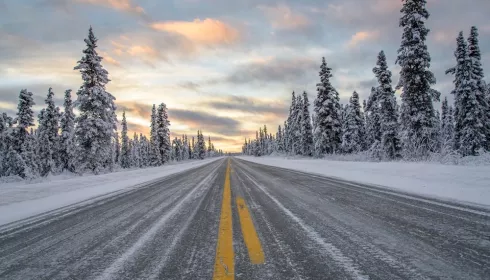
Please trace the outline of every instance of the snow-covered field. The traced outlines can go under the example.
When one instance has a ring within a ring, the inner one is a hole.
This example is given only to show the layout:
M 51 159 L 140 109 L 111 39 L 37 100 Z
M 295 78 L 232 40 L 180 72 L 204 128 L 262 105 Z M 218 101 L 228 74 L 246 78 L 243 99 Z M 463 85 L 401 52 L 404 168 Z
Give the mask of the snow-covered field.
M 411 193 L 475 204 L 490 206 L 490 166 L 475 166 L 445 165 L 432 163 L 398 162 L 360 162 L 338 161 L 319 159 L 288 159 L 281 157 L 265 157 L 239 156 L 238 158 L 262 164 L 333 177 L 339 178 L 355 182 L 371 184 L 400 190 Z
M 76 203 L 84 201 L 89 202 L 93 199 L 97 199 L 109 194 L 112 195 L 130 189 L 135 188 L 144 183 L 183 171 L 198 167 L 219 159 L 220 158 L 213 158 L 200 161 L 190 161 L 181 163 L 166 165 L 159 167 L 116 172 L 97 176 L 92 175 L 72 177 L 60 176 L 55 176 L 48 178 L 42 182 L 35 183 L 31 183 L 24 181 L 12 183 L 0 183 L 0 225 L 2 225 Z

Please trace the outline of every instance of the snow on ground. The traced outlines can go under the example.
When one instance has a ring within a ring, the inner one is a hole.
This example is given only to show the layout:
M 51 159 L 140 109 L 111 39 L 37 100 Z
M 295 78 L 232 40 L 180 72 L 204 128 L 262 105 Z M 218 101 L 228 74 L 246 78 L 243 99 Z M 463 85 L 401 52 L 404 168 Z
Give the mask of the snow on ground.
M 34 183 L 29 183 L 24 181 L 12 183 L 0 183 L 0 225 L 2 225 L 49 211 L 112 193 L 136 187 L 144 183 L 166 176 L 201 166 L 216 160 L 220 158 L 213 158 L 200 161 L 190 161 L 181 163 L 166 165 L 160 167 L 122 171 L 100 175 L 92 175 L 72 177 L 68 178 L 62 175 L 48 178 L 44 182 Z
M 490 206 L 490 166 L 473 166 L 445 165 L 432 163 L 410 162 L 359 162 L 335 161 L 320 159 L 288 159 L 281 157 L 263 157 L 239 156 L 238 158 L 257 163 L 327 176 L 339 178 L 355 182 L 372 184 L 400 190 L 411 193 L 475 204 Z

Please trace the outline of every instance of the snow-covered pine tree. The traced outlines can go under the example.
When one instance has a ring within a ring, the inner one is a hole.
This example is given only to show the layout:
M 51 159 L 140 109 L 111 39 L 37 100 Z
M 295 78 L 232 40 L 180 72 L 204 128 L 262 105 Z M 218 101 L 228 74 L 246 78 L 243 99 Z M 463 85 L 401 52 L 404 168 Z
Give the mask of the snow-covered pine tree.
M 455 88 L 452 92 L 455 96 L 455 136 L 454 140 L 455 144 L 455 149 L 463 156 L 478 155 L 480 150 L 485 147 L 486 138 L 484 121 L 485 117 L 484 109 L 479 102 L 477 97 L 478 93 L 472 71 L 473 64 L 468 52 L 468 48 L 463 36 L 463 32 L 460 32 L 457 38 L 457 47 L 455 54 L 457 65 L 447 70 L 446 73 L 455 75 L 454 82 Z
M 383 50 L 378 55 L 377 66 L 372 69 L 378 81 L 378 86 L 376 89 L 378 94 L 380 109 L 381 133 L 381 145 L 383 158 L 389 160 L 394 159 L 400 156 L 401 149 L 399 136 L 398 133 L 398 117 L 396 110 L 397 102 L 396 104 L 395 92 L 392 87 L 391 82 L 392 73 L 388 68 L 386 58 Z
M 301 151 L 302 155 L 307 156 L 313 156 L 313 134 L 311 121 L 309 109 L 310 104 L 308 98 L 307 93 L 303 92 L 302 106 L 301 111 L 301 120 L 300 127 L 301 135 L 300 133 L 301 145 Z
M 197 145 L 197 159 L 204 159 L 206 155 L 206 147 L 204 137 L 202 133 L 202 131 L 198 131 L 197 140 L 196 147 Z
M 476 93 L 476 98 L 479 105 L 483 113 L 483 117 L 482 121 L 484 125 L 483 129 L 486 136 L 484 140 L 483 147 L 488 151 L 490 151 L 490 104 L 487 95 L 487 86 L 484 80 L 484 73 L 482 64 L 481 60 L 481 56 L 478 37 L 479 35 L 478 30 L 476 26 L 472 26 L 471 29 L 470 35 L 468 39 L 468 55 L 471 61 L 471 85 L 473 89 Z
M 346 121 L 346 128 L 343 134 L 342 141 L 342 148 L 343 152 L 348 153 L 357 153 L 361 151 L 363 147 L 362 142 L 364 135 L 362 135 L 362 127 L 363 125 L 361 117 L 361 110 L 358 93 L 354 90 L 352 97 L 350 98 L 345 123 Z
M 47 130 L 50 148 L 53 156 L 53 160 L 55 164 L 55 168 L 60 165 L 59 147 L 58 144 L 60 142 L 59 137 L 59 130 L 60 128 L 59 123 L 61 114 L 59 107 L 56 107 L 54 101 L 54 93 L 51 88 L 49 88 L 47 98 L 45 102 L 47 106 L 46 107 L 45 115 L 47 123 Z M 51 171 L 56 171 L 55 169 Z
M 331 70 L 327 65 L 323 57 L 320 74 L 320 82 L 317 86 L 317 97 L 314 102 L 314 111 L 316 118 L 316 127 L 314 133 L 314 138 L 315 156 L 321 156 L 325 154 L 331 154 L 339 151 L 341 140 L 341 126 L 339 113 L 340 113 L 339 95 L 330 82 L 330 78 L 332 77 Z
M 443 100 L 441 110 L 442 110 L 441 131 L 441 143 L 442 141 L 441 154 L 446 155 L 452 152 L 454 147 L 454 141 L 453 143 L 454 133 L 453 112 L 453 108 L 448 105 L 447 97 Z
M 133 136 L 133 139 L 132 143 L 133 143 L 131 151 L 131 162 L 133 167 L 140 168 L 142 167 L 141 161 L 140 146 L 140 141 L 136 132 L 135 132 Z
M 119 165 L 120 165 L 120 157 L 121 147 L 119 134 L 117 131 L 115 137 L 114 158 L 114 162 Z
M 130 168 L 131 166 L 131 162 L 130 153 L 131 153 L 129 145 L 129 141 L 127 124 L 125 111 L 124 111 L 122 116 L 122 120 L 121 125 L 122 125 L 121 138 L 121 151 L 120 155 L 121 159 L 120 160 L 122 169 L 123 168 Z
M 53 152 L 51 146 L 49 134 L 50 130 L 50 117 L 46 109 L 42 109 L 38 116 L 38 123 L 39 123 L 37 139 L 37 154 L 39 158 L 40 165 L 39 168 L 39 172 L 41 176 L 47 176 L 50 174 L 52 174 L 55 168 L 55 163 L 53 159 Z
M 171 150 L 170 134 L 169 127 L 170 123 L 168 119 L 167 109 L 165 104 L 161 103 L 158 107 L 156 125 L 157 123 L 157 130 L 156 130 L 158 141 L 160 156 L 163 164 L 169 161 Z
M 277 151 L 280 152 L 280 153 L 284 151 L 284 138 L 283 140 L 284 135 L 282 130 L 281 125 L 279 125 L 277 134 L 276 139 L 277 145 L 276 143 Z
M 112 141 L 115 136 L 117 119 L 115 112 L 116 108 L 114 96 L 105 90 L 105 86 L 109 82 L 108 73 L 101 65 L 102 57 L 98 55 L 96 50 L 97 46 L 97 40 L 93 33 L 92 27 L 90 27 L 88 38 L 84 40 L 87 46 L 83 52 L 83 56 L 74 70 L 79 70 L 82 76 L 84 82 L 77 93 L 78 98 L 75 103 L 80 113 L 76 120 L 75 134 L 77 145 L 76 160 L 78 170 L 81 172 L 89 170 L 97 174 L 106 168 L 112 165 Z
M 291 154 L 296 155 L 300 155 L 302 151 L 301 142 L 301 122 L 303 106 L 303 102 L 302 98 L 299 94 L 296 98 L 294 113 L 293 121 L 290 127 L 291 143 Z
M 381 141 L 382 137 L 381 128 L 381 119 L 379 101 L 379 94 L 376 88 L 372 87 L 371 93 L 365 106 L 366 126 L 366 135 L 367 143 L 369 150 L 369 154 L 372 159 L 380 160 L 382 157 L 382 150 Z
M 160 166 L 162 163 L 161 155 L 159 149 L 159 140 L 157 132 L 157 112 L 155 104 L 153 104 L 152 109 L 151 117 L 150 134 L 150 161 L 151 166 Z
M 434 130 L 434 109 L 432 101 L 438 101 L 440 93 L 430 87 L 436 82 L 435 75 L 429 70 L 430 64 L 430 55 L 425 43 L 429 30 L 425 25 L 425 21 L 430 17 L 426 7 L 427 0 L 403 0 L 402 15 L 400 22 L 400 26 L 403 30 L 401 45 L 398 51 L 398 56 L 396 62 L 401 67 L 400 74 L 400 78 L 397 88 L 403 88 L 401 96 L 402 100 L 401 113 L 401 124 L 400 131 L 403 153 L 406 159 L 418 159 L 427 158 L 430 152 L 436 150 L 433 144 Z
M 71 89 L 65 91 L 64 102 L 64 111 L 62 115 L 61 114 L 60 125 L 61 130 L 59 151 L 60 167 L 61 171 L 66 170 L 71 172 L 75 172 L 75 168 L 73 163 L 74 157 L 74 152 L 75 148 L 73 136 L 74 136 L 74 132 L 75 116 L 73 110 L 73 105 L 71 95 Z
M 16 130 L 12 132 L 15 134 L 14 137 L 13 147 L 16 152 L 21 153 L 21 148 L 25 141 L 27 137 L 28 133 L 28 128 L 34 125 L 34 113 L 32 108 L 35 104 L 33 100 L 32 93 L 27 91 L 26 89 L 20 90 L 19 99 L 17 117 L 12 122 L 17 124 Z
M 290 107 L 288 117 L 286 121 L 288 129 L 286 132 L 285 136 L 286 140 L 286 144 L 285 149 L 287 153 L 290 153 L 292 150 L 293 139 L 292 134 L 293 130 L 289 129 L 293 127 L 294 119 L 295 121 L 296 105 L 296 98 L 294 90 L 292 93 L 292 98 Z

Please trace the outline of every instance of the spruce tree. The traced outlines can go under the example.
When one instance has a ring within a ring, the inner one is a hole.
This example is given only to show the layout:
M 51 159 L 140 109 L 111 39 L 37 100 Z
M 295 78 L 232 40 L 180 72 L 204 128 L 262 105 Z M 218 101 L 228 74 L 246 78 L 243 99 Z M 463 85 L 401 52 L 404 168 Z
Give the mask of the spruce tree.
M 490 104 L 487 95 L 487 88 L 486 84 L 484 80 L 484 74 L 483 67 L 481 61 L 481 56 L 478 37 L 479 35 L 477 27 L 473 26 L 472 25 L 470 35 L 468 39 L 468 55 L 471 61 L 471 84 L 472 90 L 476 92 L 476 97 L 478 104 L 481 108 L 483 114 L 482 118 L 483 128 L 485 136 L 483 146 L 486 150 L 490 151 Z
M 376 90 L 378 94 L 380 108 L 381 136 L 381 146 L 384 159 L 390 160 L 399 157 L 401 152 L 400 141 L 398 137 L 398 117 L 396 111 L 396 103 L 395 92 L 392 87 L 391 82 L 392 73 L 388 68 L 386 58 L 383 50 L 378 55 L 377 66 L 373 70 L 379 84 Z
M 35 104 L 33 100 L 32 93 L 27 91 L 28 90 L 24 89 L 20 91 L 17 116 L 12 122 L 17 124 L 17 128 L 15 132 L 14 140 L 13 145 L 14 150 L 19 153 L 21 152 L 21 148 L 27 138 L 28 132 L 29 127 L 34 126 L 34 113 L 32 108 Z
M 279 152 L 283 152 L 284 150 L 284 138 L 283 140 L 284 135 L 282 130 L 281 125 L 279 125 L 276 139 L 277 145 L 277 151 Z
M 73 110 L 73 105 L 71 95 L 71 90 L 66 90 L 64 98 L 64 111 L 62 115 L 61 114 L 60 125 L 61 130 L 60 141 L 59 153 L 60 165 L 61 171 L 66 170 L 72 172 L 76 171 L 73 163 L 75 146 L 74 143 L 74 132 L 75 116 Z
M 320 74 L 320 82 L 317 86 L 317 97 L 314 102 L 314 110 L 316 118 L 316 127 L 314 133 L 314 143 L 316 156 L 320 156 L 326 154 L 331 154 L 339 151 L 341 140 L 340 106 L 338 93 L 330 82 L 330 78 L 332 77 L 331 70 L 327 65 L 323 57 Z
M 52 146 L 50 142 L 50 115 L 47 111 L 47 109 L 42 109 L 38 116 L 38 123 L 39 123 L 37 139 L 38 144 L 37 147 L 37 152 L 39 159 L 40 164 L 39 171 L 41 176 L 47 176 L 53 172 L 55 167 L 55 163 L 53 157 L 53 153 Z
M 130 153 L 131 153 L 129 145 L 129 141 L 127 125 L 125 110 L 123 113 L 121 126 L 122 124 L 121 139 L 121 155 L 120 153 L 121 161 L 121 167 L 124 168 L 130 168 L 131 166 L 131 162 Z
M 113 138 L 115 137 L 117 118 L 115 113 L 116 107 L 114 103 L 115 99 L 113 95 L 106 91 L 105 86 L 109 82 L 108 73 L 101 65 L 102 57 L 98 55 L 96 50 L 97 46 L 97 40 L 93 33 L 92 29 L 90 26 L 88 38 L 84 40 L 87 46 L 83 52 L 83 56 L 74 70 L 79 70 L 82 76 L 83 84 L 78 91 L 76 105 L 80 113 L 76 120 L 76 124 L 75 133 L 77 145 L 76 162 L 80 171 L 89 170 L 97 174 L 112 164 L 112 150 Z
M 301 151 L 302 155 L 307 156 L 313 156 L 313 137 L 312 126 L 309 109 L 310 104 L 308 98 L 307 94 L 305 91 L 303 94 L 301 113 L 300 133 L 301 143 Z
M 396 62 L 401 67 L 400 78 L 397 88 L 403 88 L 401 96 L 402 100 L 401 113 L 401 140 L 404 156 L 408 159 L 414 159 L 427 158 L 430 152 L 435 150 L 432 142 L 434 134 L 434 116 L 435 114 L 432 100 L 439 100 L 440 93 L 430 87 L 436 82 L 435 75 L 429 70 L 430 64 L 430 55 L 425 43 L 429 30 L 425 25 L 425 21 L 430 17 L 426 7 L 427 0 L 403 0 L 402 15 L 400 22 L 400 26 L 403 30 L 401 45 L 398 51 L 398 56 Z
M 460 32 L 457 39 L 457 47 L 455 54 L 457 65 L 447 70 L 446 73 L 455 75 L 454 82 L 455 88 L 452 92 L 455 96 L 455 135 L 454 139 L 455 145 L 455 149 L 463 156 L 478 155 L 481 148 L 485 148 L 486 139 L 485 128 L 485 112 L 478 100 L 478 91 L 475 85 L 474 75 L 472 72 L 473 64 L 472 60 L 469 56 L 468 48 L 463 36 L 463 32 Z
M 151 166 L 159 166 L 163 163 L 162 162 L 161 156 L 159 148 L 159 139 L 157 133 L 157 113 L 155 104 L 153 104 L 152 109 L 151 117 L 150 134 L 150 158 Z
M 120 133 L 116 132 L 115 140 L 114 155 L 114 160 L 116 164 L 120 165 L 120 161 L 121 159 L 120 157 L 121 147 L 119 134 Z
M 364 136 L 362 133 L 362 127 L 363 125 L 361 117 L 361 110 L 358 92 L 354 91 L 352 96 L 349 101 L 349 104 L 346 116 L 346 129 L 343 134 L 342 141 L 342 150 L 346 153 L 357 153 L 361 151 L 363 146 L 361 142 Z
M 454 144 L 453 140 L 454 136 L 453 110 L 453 108 L 448 105 L 447 97 L 443 101 L 441 111 L 442 109 L 441 132 L 441 140 L 442 144 L 441 151 L 443 155 L 450 154 L 453 150 Z
M 161 103 L 158 108 L 157 113 L 157 118 L 156 122 L 157 126 L 156 135 L 157 133 L 159 151 L 161 159 L 163 164 L 169 161 L 171 150 L 170 134 L 169 127 L 170 123 L 168 119 L 167 109 L 165 104 Z

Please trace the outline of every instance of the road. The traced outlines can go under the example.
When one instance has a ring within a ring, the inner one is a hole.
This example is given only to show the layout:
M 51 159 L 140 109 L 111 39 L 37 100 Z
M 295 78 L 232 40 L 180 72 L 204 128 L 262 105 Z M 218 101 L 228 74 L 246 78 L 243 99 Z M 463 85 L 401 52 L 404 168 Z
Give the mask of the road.
M 56 211 L 40 217 L 0 228 L 0 279 L 204 279 L 458 279 L 490 279 L 490 212 L 487 210 L 395 192 L 390 190 L 263 165 L 232 158 L 225 158 L 191 170 L 169 176 L 145 186 L 64 211 Z

